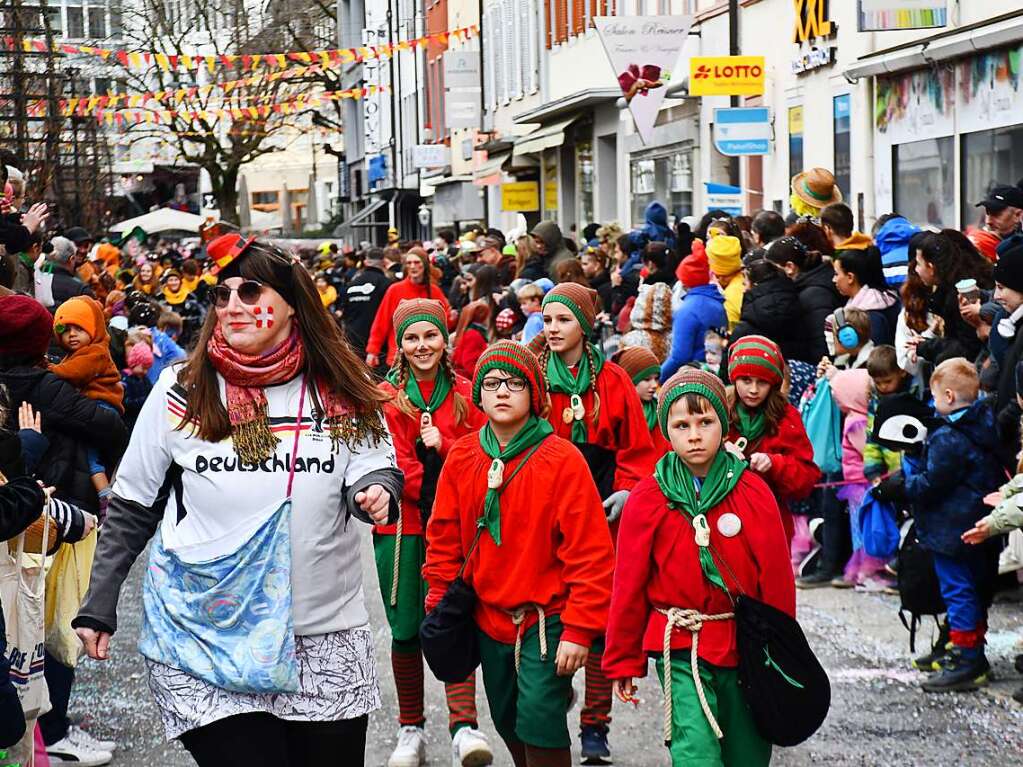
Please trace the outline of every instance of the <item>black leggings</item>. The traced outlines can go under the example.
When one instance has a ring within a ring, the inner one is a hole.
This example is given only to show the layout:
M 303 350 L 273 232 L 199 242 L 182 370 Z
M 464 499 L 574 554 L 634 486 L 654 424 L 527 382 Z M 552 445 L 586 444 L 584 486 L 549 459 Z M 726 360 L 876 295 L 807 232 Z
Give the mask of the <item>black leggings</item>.
M 185 733 L 179 739 L 200 767 L 221 767 L 232 764 L 248 767 L 303 767 L 307 765 L 326 764 L 361 766 L 364 762 L 368 717 L 330 722 L 285 721 L 267 713 L 260 712 L 235 715 Z

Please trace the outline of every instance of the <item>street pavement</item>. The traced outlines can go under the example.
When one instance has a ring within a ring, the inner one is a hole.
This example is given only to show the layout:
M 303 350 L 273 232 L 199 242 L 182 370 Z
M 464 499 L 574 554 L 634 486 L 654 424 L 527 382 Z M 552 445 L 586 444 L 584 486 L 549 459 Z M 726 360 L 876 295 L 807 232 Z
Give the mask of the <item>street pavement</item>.
M 1023 681 L 1011 666 L 1015 652 L 1023 652 L 1023 603 L 1002 600 L 993 608 L 989 652 L 996 679 L 977 694 L 926 695 L 915 686 L 923 676 L 909 667 L 908 634 L 899 622 L 895 597 L 829 589 L 798 593 L 799 619 L 832 680 L 832 709 L 822 729 L 806 743 L 793 749 L 776 749 L 773 764 L 797 767 L 805 765 L 1018 765 L 1023 748 L 1023 709 L 1009 696 Z M 165 742 L 160 718 L 148 689 L 143 662 L 135 650 L 140 622 L 140 588 L 143 565 L 140 559 L 132 571 L 121 598 L 118 633 L 112 643 L 112 660 L 102 663 L 82 661 L 72 703 L 72 716 L 96 736 L 115 739 L 120 746 L 113 763 L 117 767 L 181 767 L 194 764 L 179 744 Z M 616 766 L 653 767 L 670 764 L 661 737 L 661 697 L 652 673 L 640 683 L 638 708 L 616 704 L 610 742 Z M 396 702 L 388 657 L 389 635 L 383 616 L 367 530 L 363 553 L 366 594 L 375 635 L 384 707 L 370 718 L 366 765 L 384 766 L 396 739 Z M 427 675 L 428 763 L 445 767 L 451 762 L 442 686 Z M 493 734 L 481 683 L 477 694 L 483 731 Z M 511 765 L 510 759 L 494 735 L 495 765 Z M 577 709 L 569 714 L 571 729 L 576 731 Z M 917 649 L 927 642 L 928 630 L 924 628 Z M 581 696 L 581 673 L 574 680 Z

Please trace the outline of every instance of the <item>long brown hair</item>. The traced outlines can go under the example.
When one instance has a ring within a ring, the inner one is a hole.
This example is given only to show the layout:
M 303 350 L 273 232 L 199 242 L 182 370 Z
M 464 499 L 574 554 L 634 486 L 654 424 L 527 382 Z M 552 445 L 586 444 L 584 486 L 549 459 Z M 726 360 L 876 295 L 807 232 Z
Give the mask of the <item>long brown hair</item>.
M 397 409 L 411 418 L 418 418 L 418 410 L 411 402 L 405 392 L 405 387 L 412 374 L 411 367 L 404 353 L 399 350 L 391 371 L 397 373 L 397 379 L 394 385 L 396 390 L 391 400 Z M 464 396 L 456 391 L 457 375 L 447 349 L 442 352 L 440 364 L 443 368 L 451 383 L 455 421 L 458 426 L 463 425 L 469 412 L 469 405 Z
M 301 264 L 294 262 L 284 268 L 280 262 L 291 260 L 277 247 L 258 241 L 252 244 L 237 269 L 243 278 L 255 280 L 278 290 L 283 296 L 293 296 L 294 318 L 305 353 L 304 376 L 344 399 L 359 418 L 380 419 L 381 403 L 387 399 L 374 383 L 370 371 L 350 347 L 338 325 L 323 306 L 311 277 Z M 206 350 L 218 321 L 215 311 L 210 311 L 201 329 L 196 346 L 177 377 L 186 394 L 186 412 L 177 429 L 190 425 L 195 435 L 208 442 L 219 442 L 231 435 L 231 425 L 226 408 L 221 398 L 216 372 Z M 315 410 L 323 412 L 316 385 L 309 388 Z M 288 285 L 282 279 L 287 274 Z

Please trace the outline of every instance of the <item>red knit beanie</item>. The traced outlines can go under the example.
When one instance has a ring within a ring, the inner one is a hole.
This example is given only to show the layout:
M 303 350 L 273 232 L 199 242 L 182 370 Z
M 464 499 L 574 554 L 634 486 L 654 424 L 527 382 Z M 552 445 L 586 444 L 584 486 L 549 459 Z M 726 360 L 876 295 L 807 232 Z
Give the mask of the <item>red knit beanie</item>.
M 441 332 L 446 341 L 448 337 L 447 320 L 445 309 L 439 301 L 431 299 L 407 299 L 400 301 L 393 317 L 393 324 L 395 328 L 395 338 L 399 345 L 406 329 L 413 324 L 420 321 L 427 321 L 433 323 Z
M 764 336 L 754 335 L 744 337 L 732 343 L 729 349 L 728 375 L 732 382 L 741 377 L 751 377 L 766 381 L 773 386 L 779 386 L 783 381 L 784 360 L 781 352 L 776 343 Z
M 32 298 L 20 295 L 0 296 L 0 354 L 15 356 L 42 357 L 48 348 L 52 332 L 52 316 L 39 302 Z
M 683 285 L 689 289 L 709 284 L 710 278 L 709 264 L 705 249 L 701 248 L 689 255 L 682 261 L 678 271 L 678 275 Z
M 482 381 L 488 371 L 499 369 L 524 379 L 530 387 L 531 399 L 531 412 L 535 415 L 540 415 L 543 411 L 547 397 L 546 383 L 541 371 L 537 357 L 523 345 L 512 341 L 502 340 L 493 344 L 485 350 L 479 358 L 473 378 L 472 397 L 473 401 L 478 407 L 482 407 L 481 402 Z
M 542 301 L 542 307 L 546 307 L 552 303 L 556 302 L 568 307 L 579 322 L 587 336 L 592 332 L 596 317 L 596 291 L 592 289 L 576 283 L 564 282 L 557 285 L 548 292 Z

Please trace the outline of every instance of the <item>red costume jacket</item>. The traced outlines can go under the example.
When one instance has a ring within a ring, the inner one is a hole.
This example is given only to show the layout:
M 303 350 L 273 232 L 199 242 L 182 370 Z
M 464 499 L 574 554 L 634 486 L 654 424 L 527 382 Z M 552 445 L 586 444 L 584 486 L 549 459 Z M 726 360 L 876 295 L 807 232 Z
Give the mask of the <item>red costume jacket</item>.
M 621 517 L 611 608 L 602 667 L 611 680 L 646 676 L 648 653 L 661 654 L 666 617 L 656 610 L 674 607 L 696 609 L 706 615 L 733 611 L 729 597 L 705 578 L 699 562 L 698 549 L 690 520 L 684 512 L 670 508 L 654 477 L 643 480 L 631 493 Z M 795 588 L 789 552 L 773 495 L 763 480 L 747 469 L 727 498 L 707 513 L 712 545 L 738 578 L 743 592 L 794 616 L 795 612 Z M 699 638 L 698 656 L 706 661 L 722 667 L 736 667 L 738 660 L 734 620 L 705 622 Z M 737 515 L 742 525 L 737 535 L 728 538 L 718 530 L 718 519 L 727 512 Z M 691 632 L 677 629 L 672 633 L 671 648 L 688 650 L 691 645 Z M 719 571 L 732 592 L 737 593 L 735 579 L 716 557 Z
M 755 452 L 766 453 L 771 459 L 771 469 L 762 476 L 775 495 L 782 517 L 787 539 L 791 540 L 793 533 L 793 523 L 788 503 L 801 500 L 809 496 L 821 474 L 813 459 L 813 448 L 808 438 L 799 412 L 791 405 L 787 405 L 784 415 L 778 426 L 777 433 L 767 433 L 744 451 L 747 458 Z M 727 438 L 733 442 L 741 436 L 733 426 Z
M 535 603 L 544 607 L 546 615 L 560 615 L 564 640 L 588 646 L 594 638 L 602 634 L 607 621 L 614 554 L 603 510 L 585 462 L 577 449 L 565 440 L 549 435 L 504 490 L 500 498 L 502 546 L 497 546 L 488 532 L 484 532 L 463 576 L 479 595 L 474 618 L 482 631 L 499 642 L 514 643 L 517 631 L 509 612 Z M 476 434 L 460 439 L 449 452 L 440 477 L 434 510 L 427 527 L 427 555 L 423 574 L 428 583 L 427 610 L 433 610 L 455 577 L 476 532 L 476 522 L 482 514 L 491 459 L 484 453 Z M 506 464 L 504 477 L 510 477 L 528 450 Z M 524 629 L 538 622 L 536 611 L 527 612 Z
M 655 453 L 639 396 L 627 372 L 615 363 L 608 361 L 604 365 L 593 387 L 581 397 L 587 414 L 584 419 L 588 429 L 588 442 L 613 453 L 614 468 L 612 488 L 603 487 L 600 476 L 594 476 L 603 498 L 618 490 L 630 490 L 641 480 L 652 475 L 655 463 L 661 455 Z M 563 420 L 563 411 L 570 406 L 570 395 L 551 392 L 551 411 L 548 417 L 557 435 L 567 439 L 571 439 L 572 425 Z M 599 396 L 600 404 L 597 425 L 592 423 L 593 395 L 594 388 Z M 594 461 L 587 455 L 592 470 Z
M 418 410 L 415 417 L 407 416 L 392 401 L 384 404 L 384 414 L 393 440 L 398 466 L 404 477 L 401 510 L 404 535 L 423 535 L 420 511 L 418 506 L 423 475 L 423 465 L 417 456 L 415 446 L 420 434 L 420 415 Z M 471 383 L 458 375 L 454 386 L 442 405 L 432 415 L 433 424 L 441 431 L 442 440 L 439 452 L 444 460 L 456 441 L 467 434 L 477 432 L 486 422 L 486 416 L 472 403 Z M 454 396 L 456 392 L 464 396 L 469 410 L 462 425 L 455 422 Z M 434 381 L 420 381 L 419 386 L 425 401 L 429 402 L 434 386 Z M 373 527 L 374 533 L 395 535 L 396 524 Z M 396 392 L 395 387 L 386 381 L 380 384 L 380 389 L 392 398 Z

